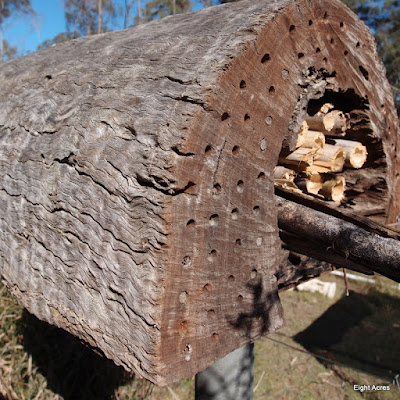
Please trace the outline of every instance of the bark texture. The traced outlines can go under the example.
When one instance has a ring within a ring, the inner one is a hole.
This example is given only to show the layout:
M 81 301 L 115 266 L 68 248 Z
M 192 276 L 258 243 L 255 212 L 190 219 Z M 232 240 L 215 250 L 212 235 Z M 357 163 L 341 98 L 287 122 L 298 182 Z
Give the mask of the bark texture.
M 311 257 L 327 261 L 337 266 L 352 269 L 354 263 L 388 277 L 400 283 L 400 242 L 390 237 L 385 237 L 373 232 L 373 228 L 366 230 L 352 223 L 290 201 L 277 197 L 278 209 L 278 226 L 283 230 L 281 237 L 289 249 L 301 252 Z
M 2 65 L 0 72 L 0 204 L 0 273 L 19 301 L 39 318 L 63 328 L 100 348 L 108 358 L 156 383 L 164 384 L 195 374 L 228 353 L 282 326 L 276 274 L 281 258 L 273 175 L 282 146 L 294 147 L 308 103 L 327 94 L 362 107 L 367 116 L 368 129 L 354 130 L 382 146 L 380 165 L 386 178 L 383 205 L 392 221 L 400 211 L 395 196 L 400 186 L 396 172 L 397 120 L 389 87 L 368 28 L 338 0 L 255 1 L 247 0 L 171 17 L 131 29 L 73 40 Z

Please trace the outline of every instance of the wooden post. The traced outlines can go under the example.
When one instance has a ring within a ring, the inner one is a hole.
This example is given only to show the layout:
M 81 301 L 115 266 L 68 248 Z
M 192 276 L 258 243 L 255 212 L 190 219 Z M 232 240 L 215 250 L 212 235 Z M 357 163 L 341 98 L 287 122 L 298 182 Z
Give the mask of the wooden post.
M 200 372 L 196 375 L 195 386 L 195 400 L 230 400 L 234 399 L 249 400 L 253 400 L 254 363 L 254 344 L 250 344 L 238 349 L 219 360 L 216 363 L 205 370 Z

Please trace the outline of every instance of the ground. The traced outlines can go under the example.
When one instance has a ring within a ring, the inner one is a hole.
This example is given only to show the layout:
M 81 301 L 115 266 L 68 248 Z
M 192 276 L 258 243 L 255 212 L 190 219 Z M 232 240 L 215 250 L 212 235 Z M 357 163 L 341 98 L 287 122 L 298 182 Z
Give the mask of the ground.
M 322 295 L 295 291 L 288 291 L 280 294 L 285 313 L 286 324 L 284 328 L 256 342 L 255 381 L 255 399 L 355 399 L 400 399 L 400 390 L 393 382 L 394 377 L 400 373 L 400 289 L 398 284 L 382 277 L 377 277 L 375 285 L 350 281 L 350 297 L 345 296 L 345 288 L 343 279 L 330 275 L 320 279 L 337 282 L 337 291 L 334 300 Z M 69 334 L 38 320 L 23 309 L 8 293 L 5 287 L 0 285 L 0 400 L 73 400 L 139 399 L 158 400 L 171 399 L 189 400 L 194 398 L 194 379 L 187 379 L 164 388 L 158 388 L 146 381 L 129 375 L 109 361 L 101 357 Z M 354 385 L 390 385 L 390 391 L 371 391 L 362 393 L 352 390 Z

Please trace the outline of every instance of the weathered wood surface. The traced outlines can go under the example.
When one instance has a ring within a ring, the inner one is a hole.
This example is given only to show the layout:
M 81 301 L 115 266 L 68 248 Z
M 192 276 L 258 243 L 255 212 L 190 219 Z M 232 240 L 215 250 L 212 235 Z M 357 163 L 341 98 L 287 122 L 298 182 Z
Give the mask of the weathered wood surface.
M 368 30 L 339 0 L 254 1 L 248 0 L 207 9 L 193 14 L 174 16 L 132 29 L 73 40 L 2 65 L 0 72 L 0 260 L 0 274 L 20 302 L 39 318 L 63 328 L 100 348 L 109 358 L 160 385 L 195 374 L 229 352 L 281 326 L 282 321 L 276 276 L 281 258 L 273 180 L 273 174 L 282 146 L 293 149 L 309 102 L 327 95 L 333 103 L 343 101 L 349 110 L 360 109 L 359 124 L 354 127 L 354 134 L 382 147 L 375 155 L 368 149 L 372 167 L 380 167 L 386 184 L 380 203 L 392 222 L 399 213 L 397 163 L 397 120 L 383 68 Z

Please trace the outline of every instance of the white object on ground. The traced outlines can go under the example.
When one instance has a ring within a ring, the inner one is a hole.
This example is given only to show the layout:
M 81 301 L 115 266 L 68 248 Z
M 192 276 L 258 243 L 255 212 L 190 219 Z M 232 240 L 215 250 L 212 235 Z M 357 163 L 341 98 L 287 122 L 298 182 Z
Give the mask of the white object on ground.
M 311 280 L 298 285 L 295 290 L 302 291 L 317 292 L 322 294 L 328 297 L 328 298 L 332 298 L 335 296 L 336 290 L 336 283 L 334 282 L 324 282 L 318 279 L 313 279 Z

